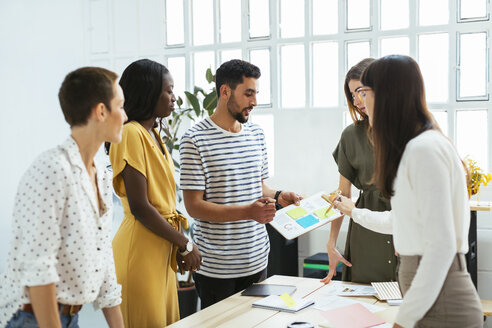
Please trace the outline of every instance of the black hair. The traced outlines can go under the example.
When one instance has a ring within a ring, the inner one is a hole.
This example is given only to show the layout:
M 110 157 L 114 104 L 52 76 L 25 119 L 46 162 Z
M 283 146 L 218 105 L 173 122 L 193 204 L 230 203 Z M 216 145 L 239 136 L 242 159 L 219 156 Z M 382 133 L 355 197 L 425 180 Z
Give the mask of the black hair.
M 119 82 L 125 98 L 124 109 L 128 117 L 127 123 L 131 121 L 144 121 L 154 117 L 158 101 L 162 93 L 163 82 L 164 76 L 170 72 L 164 65 L 148 59 L 141 59 L 130 64 L 124 71 Z M 109 154 L 110 144 L 106 142 L 105 146 L 106 152 Z
M 162 92 L 163 77 L 170 71 L 164 65 L 148 59 L 142 59 L 132 63 L 124 70 L 119 83 L 123 91 L 125 98 L 124 108 L 128 118 L 128 122 L 133 121 L 142 121 L 147 120 L 153 117 L 155 113 L 157 103 Z
M 58 94 L 59 102 L 66 121 L 71 127 L 85 125 L 88 121 L 92 110 L 97 104 L 102 103 L 111 111 L 110 103 L 114 96 L 114 84 L 118 77 L 116 73 L 103 68 L 95 67 L 83 67 L 69 73 L 63 81 Z
M 261 75 L 260 69 L 256 66 L 248 62 L 241 60 L 237 59 L 233 59 L 224 63 L 217 69 L 215 78 L 217 94 L 217 97 L 220 98 L 220 89 L 223 84 L 228 85 L 233 91 L 237 85 L 243 83 L 243 76 L 248 78 L 252 77 L 258 79 Z

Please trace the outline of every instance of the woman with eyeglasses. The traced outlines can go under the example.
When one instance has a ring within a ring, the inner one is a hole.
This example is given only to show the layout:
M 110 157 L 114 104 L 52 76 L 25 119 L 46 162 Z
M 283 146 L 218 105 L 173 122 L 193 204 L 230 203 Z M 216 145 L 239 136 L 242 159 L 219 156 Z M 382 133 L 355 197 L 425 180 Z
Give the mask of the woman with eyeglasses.
M 370 182 L 373 175 L 374 165 L 374 152 L 370 134 L 370 127 L 365 105 L 356 92 L 357 88 L 361 87 L 360 77 L 364 69 L 372 63 L 374 59 L 366 58 L 351 68 L 347 73 L 345 78 L 344 89 L 350 114 L 354 122 L 345 129 L 333 154 L 340 174 L 339 183 L 339 189 L 343 195 L 350 198 L 352 193 L 351 186 L 354 185 L 360 192 L 356 205 L 359 208 L 365 208 L 376 211 L 390 211 L 390 201 L 384 197 L 374 184 Z M 343 218 L 343 217 L 332 222 L 327 248 L 329 260 L 329 273 L 321 282 L 329 283 L 336 274 L 336 267 L 338 263 L 343 262 L 342 280 L 361 283 L 368 283 L 376 281 L 396 281 L 396 259 L 392 235 L 378 233 L 367 229 L 350 219 L 347 235 L 344 256 L 342 256 L 336 248 L 336 244 Z
M 452 143 L 440 131 L 426 105 L 423 79 L 417 63 L 408 56 L 393 55 L 378 59 L 365 69 L 361 78 L 363 86 L 357 89 L 364 102 L 372 129 L 375 158 L 374 180 L 384 196 L 391 199 L 392 211 L 376 212 L 355 207 L 349 198 L 343 197 L 334 204 L 341 212 L 352 217 L 354 221 L 369 229 L 382 233 L 393 234 L 399 258 L 398 279 L 404 298 L 393 327 L 482 327 L 482 309 L 479 297 L 466 268 L 465 254 L 468 250 L 468 232 L 470 220 L 468 200 L 466 170 Z

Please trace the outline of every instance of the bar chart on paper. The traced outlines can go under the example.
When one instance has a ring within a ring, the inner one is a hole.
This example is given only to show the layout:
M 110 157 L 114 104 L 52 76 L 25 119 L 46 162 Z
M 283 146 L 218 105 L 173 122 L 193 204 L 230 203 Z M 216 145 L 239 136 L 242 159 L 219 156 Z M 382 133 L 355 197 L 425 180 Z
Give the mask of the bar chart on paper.
M 325 199 L 327 194 L 323 192 L 319 192 L 303 200 L 302 199 L 299 206 L 292 204 L 278 211 L 270 224 L 283 236 L 289 240 L 296 238 L 301 235 L 317 228 L 341 216 L 340 212 L 332 208 L 330 203 Z M 321 197 L 325 194 L 325 198 Z

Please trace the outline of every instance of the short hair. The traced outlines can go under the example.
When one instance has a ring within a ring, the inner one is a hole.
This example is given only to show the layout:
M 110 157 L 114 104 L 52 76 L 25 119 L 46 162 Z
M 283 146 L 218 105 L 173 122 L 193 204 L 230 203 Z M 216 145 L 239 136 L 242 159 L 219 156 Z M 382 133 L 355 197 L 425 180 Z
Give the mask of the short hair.
M 363 112 L 356 107 L 353 102 L 352 94 L 350 91 L 349 85 L 350 80 L 360 80 L 362 73 L 371 63 L 376 60 L 373 58 L 365 58 L 355 65 L 350 68 L 346 75 L 344 85 L 344 90 L 349 110 L 351 117 L 355 124 L 357 124 L 363 121 L 367 120 L 367 114 Z
M 119 83 L 122 88 L 125 98 L 124 108 L 128 118 L 128 122 L 133 121 L 141 121 L 149 119 L 154 116 L 158 100 L 162 93 L 163 78 L 170 72 L 164 65 L 148 59 L 141 59 L 132 63 L 124 70 Z
M 246 61 L 241 60 L 237 59 L 233 59 L 224 63 L 217 69 L 215 78 L 217 94 L 218 99 L 220 96 L 220 89 L 223 84 L 228 85 L 231 89 L 235 89 L 237 85 L 243 83 L 243 76 L 248 78 L 252 77 L 258 79 L 261 75 L 260 69 L 256 66 Z
M 82 67 L 68 74 L 63 81 L 58 94 L 60 105 L 66 121 L 71 127 L 75 126 L 79 126 L 87 124 L 89 118 L 92 110 L 97 104 L 102 103 L 111 111 L 110 103 L 114 96 L 114 84 L 118 77 L 116 73 L 100 67 Z

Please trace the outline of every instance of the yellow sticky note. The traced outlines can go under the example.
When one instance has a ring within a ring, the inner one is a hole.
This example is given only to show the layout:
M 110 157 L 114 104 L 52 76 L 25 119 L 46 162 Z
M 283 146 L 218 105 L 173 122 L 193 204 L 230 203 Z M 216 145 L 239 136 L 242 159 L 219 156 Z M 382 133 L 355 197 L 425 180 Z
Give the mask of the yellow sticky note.
M 291 218 L 296 220 L 297 219 L 306 215 L 307 213 L 307 211 L 301 207 L 296 207 L 286 212 Z
M 295 306 L 296 303 L 295 302 L 287 292 L 283 293 L 285 294 L 280 295 L 280 297 L 285 304 L 289 307 L 291 307 Z
M 326 211 L 329 206 L 326 206 L 326 207 L 318 209 L 319 210 L 314 211 L 314 214 L 320 219 L 324 219 L 329 217 L 336 213 L 335 212 L 332 208 L 327 214 Z

